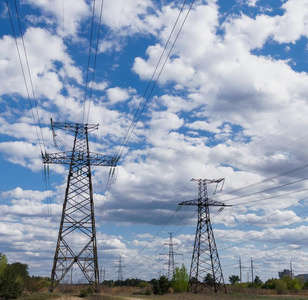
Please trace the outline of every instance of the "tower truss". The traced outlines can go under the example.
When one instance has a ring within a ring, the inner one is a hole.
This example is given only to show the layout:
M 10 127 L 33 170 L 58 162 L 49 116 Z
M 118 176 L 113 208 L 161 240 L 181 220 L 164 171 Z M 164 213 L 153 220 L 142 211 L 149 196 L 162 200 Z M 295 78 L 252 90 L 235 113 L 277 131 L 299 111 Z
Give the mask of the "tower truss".
M 117 270 L 118 276 L 118 281 L 122 281 L 124 280 L 123 277 L 123 268 L 124 268 L 126 267 L 122 265 L 123 261 L 121 259 L 121 255 L 119 258 L 119 261 L 117 261 L 118 264 L 117 268 L 118 266 L 118 272 Z
M 159 255 L 168 255 L 169 259 L 168 260 L 168 269 L 167 276 L 169 280 L 172 280 L 173 276 L 175 272 L 175 263 L 176 265 L 174 258 L 175 255 L 182 255 L 182 254 L 175 252 L 173 246 L 175 246 L 178 244 L 174 243 L 173 242 L 172 233 L 169 233 L 169 242 L 164 244 L 169 247 L 168 253 L 163 253 Z
M 198 221 L 196 231 L 189 278 L 188 292 L 198 293 L 206 287 L 215 292 L 222 290 L 226 293 L 226 287 L 224 281 L 223 275 L 213 231 L 211 224 L 209 206 L 219 206 L 221 211 L 225 206 L 229 206 L 223 203 L 209 199 L 207 192 L 207 185 L 215 183 L 217 189 L 217 185 L 224 182 L 224 178 L 218 179 L 192 179 L 191 181 L 198 183 L 198 199 L 195 200 L 185 201 L 178 205 L 198 206 Z
M 43 155 L 43 164 L 60 164 L 69 165 L 69 170 L 61 219 L 51 275 L 51 284 L 50 291 L 53 291 L 73 266 L 77 264 L 84 276 L 95 291 L 99 291 L 99 275 L 97 249 L 95 220 L 91 170 L 91 165 L 96 166 L 106 166 L 115 167 L 117 163 L 117 158 L 112 156 L 102 155 L 90 152 L 89 148 L 88 133 L 94 130 L 98 129 L 98 124 L 94 125 L 74 123 L 54 123 L 51 119 L 51 124 L 54 136 L 56 136 L 54 129 L 60 129 L 68 131 L 74 135 L 74 143 L 71 151 Z

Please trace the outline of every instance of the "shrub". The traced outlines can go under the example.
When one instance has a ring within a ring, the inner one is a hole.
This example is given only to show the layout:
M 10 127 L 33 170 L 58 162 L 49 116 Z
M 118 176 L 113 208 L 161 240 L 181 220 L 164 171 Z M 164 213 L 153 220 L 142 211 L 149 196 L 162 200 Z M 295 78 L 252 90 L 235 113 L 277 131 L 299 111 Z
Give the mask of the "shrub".
M 84 298 L 88 296 L 88 295 L 93 293 L 93 290 L 90 286 L 89 288 L 81 290 L 79 294 L 80 299 L 81 298 Z
M 278 279 L 276 280 L 275 281 L 275 290 L 276 290 L 278 294 L 284 294 L 287 290 L 287 284 L 283 281 Z

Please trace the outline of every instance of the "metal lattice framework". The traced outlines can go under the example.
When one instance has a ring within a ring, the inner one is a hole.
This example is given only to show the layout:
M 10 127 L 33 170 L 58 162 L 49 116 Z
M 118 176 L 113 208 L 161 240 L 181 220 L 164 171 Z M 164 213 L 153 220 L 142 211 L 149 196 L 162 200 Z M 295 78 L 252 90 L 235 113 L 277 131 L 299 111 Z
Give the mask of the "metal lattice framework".
M 218 252 L 210 219 L 210 215 L 209 206 L 220 206 L 222 210 L 226 205 L 220 202 L 209 199 L 207 193 L 207 184 L 215 183 L 216 185 L 224 181 L 224 177 L 219 179 L 192 179 L 191 181 L 198 183 L 198 199 L 195 200 L 185 201 L 179 204 L 180 205 L 198 206 L 198 222 L 196 232 L 193 252 L 190 271 L 188 290 L 190 292 L 198 293 L 206 287 L 215 292 L 222 290 L 226 293 L 226 288 L 220 263 Z
M 70 270 L 72 270 L 74 264 L 77 264 L 87 280 L 95 291 L 99 291 L 99 276 L 96 235 L 93 194 L 91 172 L 91 165 L 100 166 L 108 166 L 115 167 L 117 163 L 117 158 L 115 157 L 91 153 L 89 149 L 88 133 L 98 128 L 98 125 L 94 125 L 74 123 L 54 123 L 51 121 L 53 131 L 55 136 L 54 128 L 66 130 L 74 134 L 74 142 L 72 151 L 43 155 L 43 163 L 48 164 L 62 164 L 69 165 L 69 171 L 61 220 L 51 276 L 51 284 L 50 291 L 52 292 Z
M 123 268 L 124 268 L 126 267 L 122 265 L 123 261 L 121 259 L 121 255 L 119 258 L 119 261 L 117 261 L 118 265 L 118 272 L 117 270 L 118 276 L 118 281 L 122 281 L 124 280 L 123 275 Z
M 173 244 L 172 233 L 169 233 L 169 242 L 164 244 L 169 247 L 168 253 L 163 253 L 159 255 L 168 255 L 169 259 L 168 260 L 168 269 L 167 276 L 169 280 L 172 280 L 173 276 L 175 272 L 175 264 L 176 264 L 174 260 L 174 256 L 177 255 L 183 255 L 174 251 L 172 247 L 177 245 L 178 244 L 174 243 Z

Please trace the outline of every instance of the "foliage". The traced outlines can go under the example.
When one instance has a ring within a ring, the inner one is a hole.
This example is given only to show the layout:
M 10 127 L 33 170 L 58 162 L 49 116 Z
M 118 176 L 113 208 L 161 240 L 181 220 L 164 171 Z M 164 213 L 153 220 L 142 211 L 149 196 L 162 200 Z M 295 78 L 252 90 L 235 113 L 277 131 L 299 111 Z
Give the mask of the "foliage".
M 80 291 L 79 296 L 80 298 L 84 298 L 88 296 L 89 294 L 93 294 L 94 291 L 93 290 L 91 287 L 86 288 L 88 289 L 84 289 Z
M 24 286 L 27 291 L 32 293 L 41 291 L 42 289 L 49 286 L 50 284 L 50 280 L 48 277 L 32 276 L 33 277 L 28 276 L 25 281 Z
M 276 290 L 278 294 L 283 294 L 285 293 L 287 289 L 287 285 L 284 281 L 277 279 L 275 282 L 275 290 Z
M 144 287 L 148 284 L 146 282 L 140 279 L 136 278 L 131 278 L 133 279 L 126 279 L 125 281 L 119 280 L 114 281 L 112 280 L 104 281 L 103 284 L 110 287 L 119 286 L 125 286 L 140 287 Z
M 21 276 L 20 276 L 14 272 L 14 268 L 11 267 L 11 265 L 7 265 L 7 266 L 2 274 L 0 290 L 0 295 L 6 299 L 17 299 L 21 294 L 23 290 L 22 280 Z
M 160 294 L 160 289 L 159 284 L 157 279 L 153 279 L 149 282 L 152 284 L 153 290 L 153 294 L 158 295 Z
M 205 276 L 204 283 L 205 283 L 211 286 L 214 284 L 214 279 L 212 275 L 213 274 L 207 273 L 206 278 Z
M 183 263 L 181 268 L 176 267 L 175 270 L 171 283 L 171 285 L 176 293 L 185 292 L 187 291 L 188 286 L 189 276 L 187 272 L 187 270 L 184 264 Z
M 28 267 L 26 264 L 22 264 L 18 262 L 12 264 L 8 264 L 5 256 L 1 253 L 0 262 L 1 268 L 0 277 L 0 297 L 3 297 L 5 299 L 17 299 L 21 295 L 24 288 L 24 284 L 26 280 L 29 276 L 28 271 Z
M 282 294 L 286 292 L 287 290 L 291 290 L 294 291 L 302 289 L 304 286 L 304 284 L 300 282 L 297 278 L 293 279 L 289 276 L 285 276 L 281 279 L 273 279 L 273 278 L 268 280 L 263 284 L 262 288 L 267 289 L 274 289 L 276 290 L 278 294 Z
M 150 283 L 152 284 L 153 288 L 153 294 L 158 295 L 162 295 L 167 294 L 171 285 L 167 277 L 163 275 L 157 280 L 158 279 L 152 279 Z
M 115 285 L 115 284 L 114 280 L 105 280 L 104 282 L 103 280 L 103 285 L 110 287 L 114 287 Z
M 0 254 L 0 277 L 1 275 L 4 271 L 4 270 L 7 265 L 7 259 L 5 255 L 1 253 Z
M 233 285 L 234 285 L 240 282 L 240 280 L 239 276 L 235 275 L 231 275 L 230 277 L 229 275 L 229 282 Z
M 263 283 L 259 276 L 255 276 L 254 283 L 254 285 L 258 286 L 262 286 Z
M 289 290 L 293 290 L 293 291 L 297 290 L 301 290 L 304 286 L 304 284 L 300 282 L 297 278 L 292 279 L 290 276 L 284 276 L 282 280 L 286 283 L 288 291 Z

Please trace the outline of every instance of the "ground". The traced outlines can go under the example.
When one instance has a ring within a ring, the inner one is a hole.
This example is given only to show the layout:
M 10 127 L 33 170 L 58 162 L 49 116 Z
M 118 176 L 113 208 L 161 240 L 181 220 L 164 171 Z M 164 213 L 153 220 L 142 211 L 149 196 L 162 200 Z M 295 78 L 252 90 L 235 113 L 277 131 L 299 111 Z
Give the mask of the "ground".
M 183 293 L 175 294 L 177 293 L 172 293 L 161 296 L 151 295 L 145 295 L 145 289 L 141 289 L 130 287 L 118 287 L 110 288 L 102 287 L 100 294 L 88 294 L 86 298 L 83 299 L 94 300 L 272 300 L 277 299 L 308 300 L 308 290 L 302 290 L 284 295 L 277 295 L 275 290 L 240 288 L 230 287 L 227 294 L 223 293 L 212 293 L 207 290 L 202 294 Z M 82 299 L 79 295 L 81 294 L 81 291 L 87 290 L 88 287 L 80 286 L 62 286 L 53 293 L 45 292 L 30 294 L 21 298 L 24 300 L 78 300 Z

